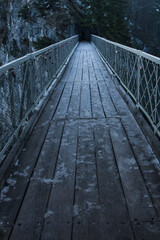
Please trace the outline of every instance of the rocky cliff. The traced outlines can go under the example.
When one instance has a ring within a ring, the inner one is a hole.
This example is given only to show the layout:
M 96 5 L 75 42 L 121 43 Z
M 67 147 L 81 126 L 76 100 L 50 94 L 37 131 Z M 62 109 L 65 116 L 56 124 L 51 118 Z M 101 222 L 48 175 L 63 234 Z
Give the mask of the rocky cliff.
M 80 7 L 78 1 L 68 0 L 62 0 L 60 1 L 52 0 L 0 0 L 1 4 L 0 5 L 0 65 L 7 62 L 24 55 L 37 49 L 43 48 L 49 44 L 54 43 L 61 40 L 76 34 L 76 24 L 77 18 L 80 13 Z

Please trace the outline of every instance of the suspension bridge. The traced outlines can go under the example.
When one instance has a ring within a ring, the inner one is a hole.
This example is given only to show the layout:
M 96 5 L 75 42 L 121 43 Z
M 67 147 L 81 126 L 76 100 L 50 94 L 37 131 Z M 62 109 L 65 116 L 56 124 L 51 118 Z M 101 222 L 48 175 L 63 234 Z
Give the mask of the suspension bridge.
M 7 240 L 51 240 L 143 240 L 160 240 L 160 175 L 159 152 L 160 120 L 160 59 L 146 53 L 92 35 L 92 43 L 86 42 L 78 42 L 78 36 L 75 36 L 36 52 L 30 54 L 0 67 L 0 90 L 1 94 L 0 111 L 1 120 L 0 125 L 1 138 L 0 148 L 1 152 L 0 169 L 0 185 L 1 189 L 0 204 L 0 240 Z

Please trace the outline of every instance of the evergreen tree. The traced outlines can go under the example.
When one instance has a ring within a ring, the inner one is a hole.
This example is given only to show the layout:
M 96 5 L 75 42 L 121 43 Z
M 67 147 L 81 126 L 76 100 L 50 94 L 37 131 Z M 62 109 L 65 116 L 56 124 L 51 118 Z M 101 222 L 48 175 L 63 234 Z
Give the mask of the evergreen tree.
M 126 13 L 127 15 L 128 0 L 82 0 L 82 4 L 84 13 L 84 17 L 81 22 L 82 26 L 86 26 L 90 27 L 92 33 L 94 33 L 98 35 L 117 42 L 124 44 L 130 45 L 130 37 L 127 19 Z

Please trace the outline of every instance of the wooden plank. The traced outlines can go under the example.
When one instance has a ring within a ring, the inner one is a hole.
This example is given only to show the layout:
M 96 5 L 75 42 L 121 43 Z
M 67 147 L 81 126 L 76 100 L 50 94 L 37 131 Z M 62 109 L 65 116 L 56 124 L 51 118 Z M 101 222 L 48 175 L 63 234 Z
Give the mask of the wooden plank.
M 89 76 L 91 85 L 93 82 L 95 84 L 97 81 L 95 73 L 93 66 L 92 65 L 89 69 Z
M 109 133 L 109 127 L 106 122 L 101 120 L 94 126 L 95 144 L 97 168 L 99 187 L 100 201 L 101 204 L 105 213 L 104 221 L 106 224 L 102 223 L 104 228 L 104 232 L 109 239 L 134 239 L 129 216 L 125 199 L 124 197 L 119 174 L 115 160 Z M 106 227 L 107 224 L 107 229 Z
M 12 228 L 10 227 L 0 227 L 0 239 L 3 240 L 8 240 L 9 239 L 9 235 L 11 231 Z
M 74 210 L 74 219 L 73 232 L 72 239 L 85 239 L 83 240 L 90 239 L 99 239 L 96 237 L 100 236 L 100 231 L 101 231 L 99 227 L 96 223 L 100 216 L 99 211 L 100 213 L 99 197 L 97 181 L 96 167 L 94 149 L 93 135 L 93 131 L 91 127 L 90 121 L 82 121 L 80 125 L 79 133 L 78 150 L 77 166 L 76 183 L 75 195 Z
M 77 57 L 77 49 L 80 47 L 78 46 L 71 59 L 69 63 L 67 68 L 66 68 L 62 78 L 61 80 L 61 84 L 63 82 L 67 83 L 65 82 L 68 82 L 71 71 L 74 65 L 75 61 Z
M 75 74 L 73 90 L 72 93 L 69 107 L 67 115 L 68 118 L 79 118 L 80 99 L 81 84 L 80 81 L 81 83 L 82 73 L 82 58 L 80 55 L 78 58 L 78 62 L 76 66 L 75 65 L 76 70 Z M 79 78 L 79 83 L 78 81 Z
M 72 92 L 73 88 L 73 83 L 75 80 L 77 70 L 78 60 L 78 56 L 76 52 L 75 53 L 74 58 L 72 58 L 72 60 L 67 69 L 67 73 L 62 77 L 61 82 L 67 82 L 67 84 L 65 84 L 65 88 L 62 95 L 61 99 L 57 108 L 56 111 L 54 118 L 58 119 L 61 118 L 65 119 L 68 109 Z
M 80 102 L 80 93 L 81 87 L 80 83 L 75 83 L 74 85 L 72 94 L 70 103 L 67 115 L 67 118 L 71 119 L 76 118 L 74 119 L 79 118 L 79 114 Z
M 19 208 L 23 199 L 24 194 L 28 185 L 28 181 L 32 173 L 34 167 L 36 163 L 37 159 L 45 138 L 47 132 L 49 127 L 50 121 L 53 116 L 55 110 L 60 98 L 63 91 L 64 84 L 60 84 L 56 89 L 56 92 L 54 92 L 52 98 L 48 103 L 39 120 L 28 141 L 16 164 L 13 168 L 11 174 L 9 178 L 9 183 L 7 183 L 3 190 L 4 194 L 0 201 L 0 221 L 5 227 L 7 222 L 11 225 L 14 224 L 15 219 L 17 215 Z M 54 98 L 54 103 L 52 102 Z
M 160 238 L 160 223 L 158 222 L 150 221 L 152 222 L 135 222 L 133 225 L 133 227 L 135 235 L 135 239 L 138 240 L 151 240 L 151 239 L 155 240 L 159 240 Z
M 79 63 L 79 57 L 77 53 L 76 52 L 76 57 L 73 63 L 72 69 L 68 78 L 68 82 L 75 82 L 76 74 L 77 74 L 77 70 Z
M 11 225 L 13 225 L 20 206 L 23 199 L 23 196 L 26 190 L 28 183 L 28 181 L 32 173 L 33 169 L 35 165 L 41 148 L 43 144 L 47 129 L 49 125 L 45 125 L 45 126 L 35 130 L 34 131 L 25 147 L 25 148 L 15 166 L 14 166 L 10 176 L 6 184 L 1 193 L 2 198 L 1 196 L 0 213 L 0 221 L 3 223 L 4 227 L 7 223 L 7 222 Z
M 52 239 L 57 240 L 71 239 L 72 225 L 73 206 L 74 196 L 75 178 L 76 170 L 76 161 L 77 143 L 77 139 L 78 123 L 74 121 L 67 121 L 65 125 L 63 137 L 59 153 L 58 159 L 57 166 L 54 178 L 54 183 L 52 187 L 49 202 L 46 211 L 43 230 L 41 235 L 41 239 L 47 240 Z
M 74 223 L 74 230 L 73 234 L 74 240 L 82 240 L 80 239 L 87 240 L 94 240 L 98 239 L 103 240 L 107 239 L 105 235 L 104 236 L 102 231 L 101 230 L 101 226 L 105 223 L 102 221 L 102 217 L 98 215 L 98 211 L 97 214 L 94 214 L 94 219 L 92 216 L 90 221 L 88 218 L 86 220 L 85 217 L 81 218 L 79 218 L 79 220 Z
M 101 82 L 98 82 L 99 91 L 100 93 L 101 99 L 103 106 L 104 112 L 105 110 L 106 117 L 113 117 L 118 116 L 118 114 L 111 99 L 109 95 L 108 90 L 105 83 L 100 81 Z
M 96 75 L 99 70 L 99 68 L 96 72 L 95 68 L 94 61 L 96 58 L 95 54 L 94 56 L 93 48 L 92 51 L 89 52 L 88 57 L 88 63 L 90 63 L 89 72 L 90 85 L 91 97 L 92 109 L 93 117 L 96 118 L 104 118 L 105 116 L 103 107 L 101 98 L 100 96 L 99 87 L 97 83 L 100 79 L 99 78 L 98 80 Z
M 65 88 L 60 101 L 55 113 L 54 118 L 55 119 L 65 119 L 66 117 L 66 116 L 68 109 L 69 105 L 72 92 L 73 87 L 73 83 L 66 83 Z
M 83 55 L 79 49 L 78 50 L 80 51 L 77 51 L 77 55 L 79 55 L 78 62 L 77 71 L 76 73 L 74 85 L 71 97 L 71 99 L 67 115 L 68 118 L 79 118 L 80 110 L 80 102 L 81 88 L 82 72 Z
M 57 159 L 60 143 L 64 122 L 63 121 L 59 122 L 53 122 L 50 128 L 44 144 L 42 149 L 32 177 L 26 193 L 19 213 L 14 226 L 10 239 L 16 240 L 25 239 L 35 239 L 33 240 L 39 239 L 45 213 L 50 192 L 51 187 L 53 182 L 53 178 L 56 165 Z
M 108 80 L 108 81 L 105 82 L 108 88 L 109 94 L 117 111 L 120 116 L 124 116 L 130 113 L 129 109 L 128 109 L 127 105 L 118 92 L 112 80 L 111 79 L 110 77 Z
M 84 51 L 83 60 L 83 69 L 81 85 L 81 92 L 80 109 L 80 118 L 90 118 L 92 117 L 91 106 L 90 92 L 89 75 L 87 62 L 87 58 L 86 51 Z
M 110 78 L 111 80 L 111 77 L 109 73 L 104 65 L 101 61 L 98 62 L 100 70 L 104 80 L 105 80 L 107 83 Z
M 81 86 L 81 94 L 80 109 L 80 118 L 92 118 L 91 106 L 90 91 L 89 86 L 89 82 L 86 82 L 82 81 Z
M 79 55 L 79 61 L 78 59 L 79 62 L 77 70 L 76 78 L 75 79 L 75 83 L 80 83 L 82 79 L 83 65 L 83 60 L 84 56 L 82 51 L 81 53 L 80 49 L 78 52 L 77 50 L 78 57 Z
M 94 83 L 98 81 L 97 78 L 96 71 L 99 71 L 99 69 L 95 70 L 95 65 L 96 65 L 95 61 L 96 61 L 95 57 L 92 51 L 90 51 L 89 57 L 89 61 L 91 65 L 89 69 L 89 72 L 90 80 L 93 84 Z
M 70 73 L 68 75 L 64 76 L 63 77 L 61 81 L 62 82 L 68 83 L 72 83 L 76 80 L 75 79 L 77 68 L 77 66 L 78 62 L 76 61 L 75 60 L 72 66 L 70 66 Z
M 102 74 L 101 69 L 102 65 L 100 65 L 100 59 L 99 57 L 93 48 L 92 47 L 92 51 L 90 55 L 91 55 L 92 63 L 95 73 L 95 74 L 97 81 L 104 81 L 104 78 Z
M 56 110 L 58 104 L 60 100 L 64 90 L 65 84 L 60 82 L 55 89 L 49 100 L 40 117 L 37 123 L 35 128 L 43 126 L 45 126 L 45 124 L 49 123 L 53 117 Z
M 160 218 L 160 190 L 159 186 L 160 180 L 160 173 L 159 175 L 160 165 L 158 160 L 155 156 L 151 148 L 134 118 L 130 113 L 126 118 L 126 116 L 122 117 L 122 122 L 131 145 L 137 160 L 139 166 L 144 178 L 148 189 L 155 207 Z
M 95 83 L 91 82 L 90 87 L 91 85 L 91 95 L 92 109 L 93 117 L 96 118 L 103 118 L 105 117 L 103 109 L 102 104 L 99 93 L 97 85 L 97 83 Z
M 111 136 L 112 141 L 118 167 L 126 199 L 131 220 L 137 219 L 139 221 L 148 221 L 157 216 L 156 212 L 154 208 L 147 189 L 136 160 L 129 143 L 125 134 L 123 128 L 119 119 L 111 118 L 113 119 L 108 119 Z

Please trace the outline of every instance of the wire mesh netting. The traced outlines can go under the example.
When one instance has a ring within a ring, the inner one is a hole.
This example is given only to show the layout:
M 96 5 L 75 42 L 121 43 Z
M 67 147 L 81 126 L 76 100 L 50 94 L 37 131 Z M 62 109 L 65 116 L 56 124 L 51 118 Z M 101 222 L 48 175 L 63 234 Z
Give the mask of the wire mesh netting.
M 0 151 L 1 163 L 4 158 L 6 152 L 13 143 L 15 141 L 26 126 L 36 106 L 50 85 L 56 77 L 57 73 L 58 73 L 78 41 L 78 36 L 75 36 L 53 45 L 44 49 L 28 55 L 0 67 L 0 111 Z
M 157 133 L 160 137 L 160 58 L 158 58 L 138 50 L 131 48 L 125 46 L 117 43 L 112 42 L 97 36 L 92 35 L 92 41 L 100 52 L 103 57 L 107 62 L 119 79 L 121 83 L 132 97 L 138 106 L 143 112 L 148 119 L 151 124 L 153 128 L 155 133 Z

